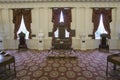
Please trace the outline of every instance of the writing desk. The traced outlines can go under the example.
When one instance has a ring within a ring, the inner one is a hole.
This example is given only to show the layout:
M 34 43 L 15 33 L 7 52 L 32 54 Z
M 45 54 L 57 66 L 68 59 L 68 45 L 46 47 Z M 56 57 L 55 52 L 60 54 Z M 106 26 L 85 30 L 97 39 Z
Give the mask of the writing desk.
M 8 55 L 0 54 L 0 67 L 6 67 L 8 64 L 9 68 L 10 71 L 10 64 L 14 63 L 12 64 L 14 64 L 14 69 L 15 75 L 16 77 L 16 72 L 15 61 L 15 57 L 14 56 Z

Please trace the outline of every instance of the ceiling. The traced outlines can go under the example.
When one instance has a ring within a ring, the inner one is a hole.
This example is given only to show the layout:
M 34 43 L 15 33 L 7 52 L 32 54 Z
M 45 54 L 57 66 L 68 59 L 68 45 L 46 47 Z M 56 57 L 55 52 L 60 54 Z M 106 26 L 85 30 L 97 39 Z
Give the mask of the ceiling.
M 26 3 L 30 2 L 28 3 L 39 2 L 120 2 L 120 0 L 0 0 L 0 3 L 21 3 L 19 2 L 23 3 L 28 2 Z

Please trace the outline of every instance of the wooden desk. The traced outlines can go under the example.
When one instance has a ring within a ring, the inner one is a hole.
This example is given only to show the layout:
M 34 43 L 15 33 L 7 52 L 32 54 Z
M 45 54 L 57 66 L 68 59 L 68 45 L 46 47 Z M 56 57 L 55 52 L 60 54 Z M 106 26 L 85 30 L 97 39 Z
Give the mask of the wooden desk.
M 72 47 L 71 48 L 72 43 L 71 39 L 67 39 L 69 38 L 65 39 L 54 39 L 53 43 L 52 41 L 52 45 L 51 49 L 47 52 L 51 52 L 52 50 L 52 54 L 54 50 L 70 50 L 70 54 L 73 50 L 75 53 L 75 49 L 74 51 Z
M 108 75 L 108 62 L 110 62 L 114 64 L 113 69 L 114 70 L 116 70 L 116 65 L 120 65 L 120 54 L 112 54 L 114 55 L 109 55 L 107 58 L 107 64 L 106 71 L 106 75 Z
M 8 55 L 4 56 L 6 55 L 0 54 L 0 67 L 6 67 L 8 64 L 9 68 L 10 71 L 10 64 L 13 63 L 14 63 L 14 67 L 15 77 L 16 75 L 16 69 L 15 64 L 15 60 L 14 56 Z
M 53 44 L 53 48 L 56 49 L 60 50 L 61 49 L 66 50 L 67 49 L 71 49 L 71 45 L 72 43 L 70 39 L 55 39 Z

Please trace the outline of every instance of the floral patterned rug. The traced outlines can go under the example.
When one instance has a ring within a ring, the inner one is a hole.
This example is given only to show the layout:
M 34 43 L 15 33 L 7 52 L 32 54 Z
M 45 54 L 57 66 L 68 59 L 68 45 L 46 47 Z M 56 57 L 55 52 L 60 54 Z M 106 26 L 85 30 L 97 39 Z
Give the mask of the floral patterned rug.
M 56 50 L 52 52 L 50 52 L 47 50 L 42 51 L 34 50 L 21 51 L 13 50 L 6 50 L 6 53 L 10 54 L 14 56 L 15 56 L 16 62 L 16 69 L 17 73 L 15 78 L 14 73 L 11 68 L 11 72 L 3 73 L 5 74 L 0 73 L 0 80 L 120 80 L 120 72 L 114 72 L 112 69 L 113 64 L 109 63 L 109 76 L 106 76 L 106 70 L 107 56 L 111 54 L 113 54 L 118 51 L 112 51 L 108 53 L 106 52 L 100 52 L 97 50 L 92 50 L 84 51 L 76 50 L 74 53 L 72 50 L 72 52 L 65 50 L 67 51 Z M 11 67 L 13 66 L 11 63 Z

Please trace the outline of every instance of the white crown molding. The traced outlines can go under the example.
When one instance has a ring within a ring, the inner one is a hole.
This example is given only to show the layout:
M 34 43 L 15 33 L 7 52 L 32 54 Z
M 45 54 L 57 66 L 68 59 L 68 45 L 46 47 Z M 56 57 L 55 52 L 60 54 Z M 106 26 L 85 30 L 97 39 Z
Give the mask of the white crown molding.
M 50 3 L 52 2 L 45 2 L 43 3 L 0 3 L 0 9 L 4 8 L 2 9 L 7 8 L 11 9 L 16 8 L 44 8 L 59 7 L 74 7 L 72 8 L 76 7 L 74 8 L 85 7 L 91 7 L 89 8 L 96 7 L 120 7 L 120 2 L 113 2 L 115 3 L 111 2 L 106 2 L 108 3 L 102 2 L 97 3 L 99 2 L 71 2 L 73 3 L 69 2 L 64 3 L 66 2 L 57 2 L 59 3 L 55 2 Z
M 40 2 L 120 2 L 120 0 L 0 0 L 0 3 L 27 3 Z

